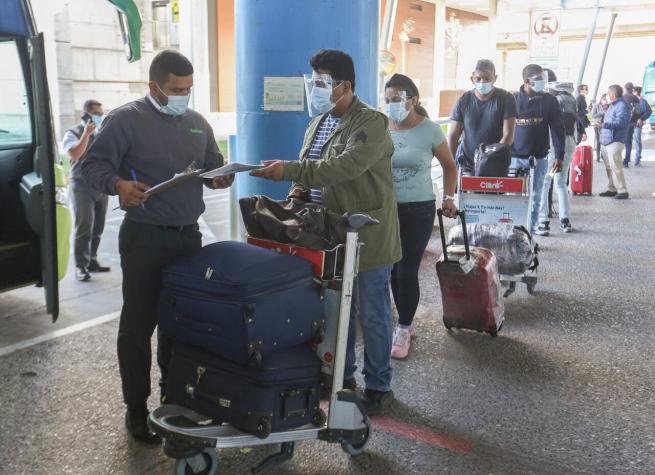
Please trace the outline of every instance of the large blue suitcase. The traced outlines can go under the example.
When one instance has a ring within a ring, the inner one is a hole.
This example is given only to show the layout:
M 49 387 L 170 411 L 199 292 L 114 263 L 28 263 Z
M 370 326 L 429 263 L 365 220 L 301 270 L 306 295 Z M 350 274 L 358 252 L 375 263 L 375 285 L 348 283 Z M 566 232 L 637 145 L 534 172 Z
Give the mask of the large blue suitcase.
M 179 258 L 163 269 L 163 287 L 159 301 L 159 323 L 164 334 L 179 341 L 199 347 L 242 364 L 258 365 L 263 357 L 275 351 L 311 341 L 321 342 L 325 332 L 324 308 L 320 283 L 314 280 L 311 263 L 295 256 L 286 255 L 244 243 L 228 241 L 207 245 L 192 255 Z
M 325 421 L 325 415 L 319 406 L 321 362 L 309 345 L 301 345 L 266 356 L 259 368 L 241 365 L 199 349 L 175 343 L 168 372 L 167 401 L 193 410 L 217 423 L 228 423 L 245 432 L 264 438 L 271 433 L 311 424 L 320 427 Z

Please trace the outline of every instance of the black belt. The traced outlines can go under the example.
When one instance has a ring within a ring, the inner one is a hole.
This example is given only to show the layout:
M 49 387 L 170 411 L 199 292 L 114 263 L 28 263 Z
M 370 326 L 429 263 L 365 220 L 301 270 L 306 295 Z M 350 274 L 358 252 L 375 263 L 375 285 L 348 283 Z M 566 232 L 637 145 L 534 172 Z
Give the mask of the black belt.
M 181 232 L 193 229 L 198 230 L 199 228 L 197 223 L 185 225 L 162 225 L 147 223 L 140 222 L 131 220 L 129 222 L 139 225 L 149 226 L 161 229 L 172 230 L 176 231 Z
M 193 229 L 198 229 L 198 224 L 181 225 L 177 226 L 163 225 L 154 225 L 154 224 L 150 226 L 152 226 L 163 229 L 170 230 L 174 230 L 180 232 Z

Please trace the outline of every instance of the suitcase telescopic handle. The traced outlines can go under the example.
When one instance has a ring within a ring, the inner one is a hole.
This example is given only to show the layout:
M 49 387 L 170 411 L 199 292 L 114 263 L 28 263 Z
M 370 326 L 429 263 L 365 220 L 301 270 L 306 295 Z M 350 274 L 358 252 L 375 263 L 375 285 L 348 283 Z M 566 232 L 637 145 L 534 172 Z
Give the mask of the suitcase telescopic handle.
M 469 260 L 471 259 L 470 254 L 470 249 L 467 230 L 465 214 L 465 210 L 458 210 L 456 215 L 460 217 L 462 227 L 463 237 L 465 249 L 466 259 Z M 443 209 L 439 208 L 437 212 L 439 223 L 440 234 L 442 243 L 444 262 L 449 262 L 448 258 L 445 231 L 443 223 Z

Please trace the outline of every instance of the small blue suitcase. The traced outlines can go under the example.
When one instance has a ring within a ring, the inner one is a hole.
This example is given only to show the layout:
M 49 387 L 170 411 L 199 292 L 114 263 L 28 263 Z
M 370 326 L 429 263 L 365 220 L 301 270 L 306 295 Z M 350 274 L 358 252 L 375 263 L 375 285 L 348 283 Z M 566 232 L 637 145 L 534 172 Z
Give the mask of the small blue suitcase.
M 272 431 L 277 432 L 311 424 L 320 427 L 327 420 L 319 405 L 321 362 L 309 345 L 301 345 L 266 356 L 258 369 L 245 365 L 239 365 L 229 360 L 210 354 L 203 350 L 175 342 L 168 373 L 167 401 L 193 410 L 210 419 L 216 424 L 227 423 L 243 431 L 265 439 Z
M 159 301 L 159 323 L 164 334 L 178 341 L 203 348 L 212 353 L 231 359 L 237 363 L 258 366 L 267 354 L 307 342 L 321 342 L 325 333 L 324 307 L 321 285 L 314 280 L 311 263 L 295 256 L 282 254 L 245 243 L 228 241 L 207 245 L 192 255 L 178 258 L 163 269 L 163 286 Z

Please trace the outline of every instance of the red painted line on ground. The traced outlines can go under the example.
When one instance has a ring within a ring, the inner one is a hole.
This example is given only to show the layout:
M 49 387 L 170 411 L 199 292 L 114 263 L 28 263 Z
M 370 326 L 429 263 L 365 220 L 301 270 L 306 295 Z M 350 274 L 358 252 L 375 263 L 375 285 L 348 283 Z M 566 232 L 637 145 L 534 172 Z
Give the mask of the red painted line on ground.
M 469 454 L 475 445 L 471 442 L 462 438 L 445 435 L 437 433 L 428 429 L 422 428 L 400 421 L 384 417 L 373 417 L 372 419 L 375 427 L 383 431 L 429 445 L 442 448 L 460 454 Z

